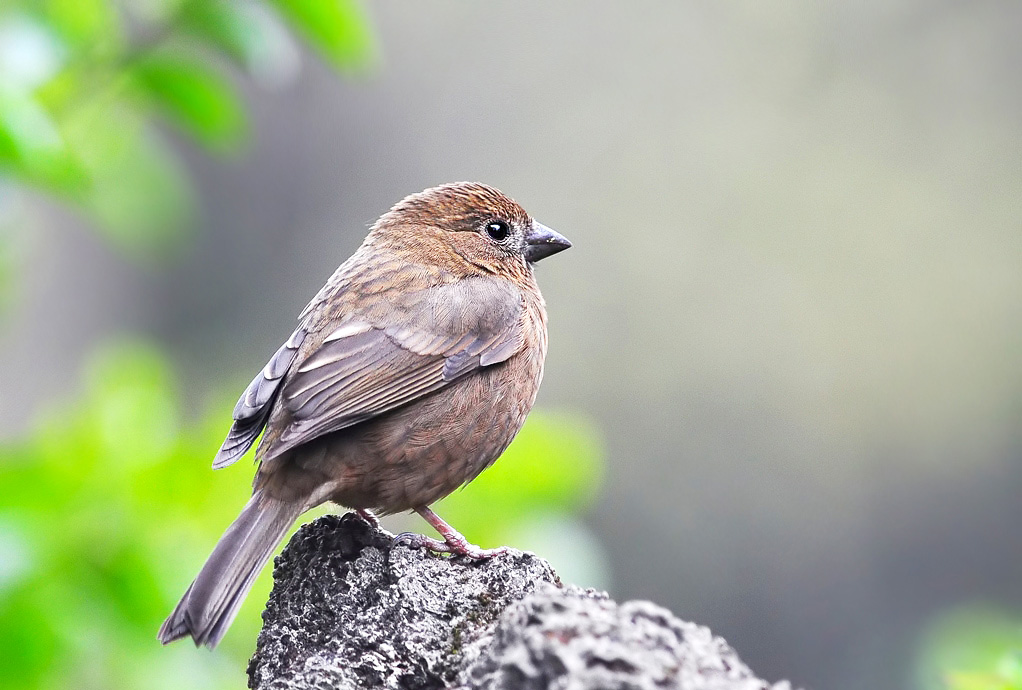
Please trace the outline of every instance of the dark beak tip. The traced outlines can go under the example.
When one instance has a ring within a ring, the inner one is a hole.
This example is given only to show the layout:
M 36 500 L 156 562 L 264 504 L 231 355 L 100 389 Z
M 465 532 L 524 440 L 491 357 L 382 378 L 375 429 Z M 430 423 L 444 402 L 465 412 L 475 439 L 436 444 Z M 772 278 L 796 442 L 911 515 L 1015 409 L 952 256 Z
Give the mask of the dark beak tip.
M 526 238 L 527 244 L 525 254 L 528 261 L 535 262 L 571 247 L 572 243 L 566 238 L 555 231 L 539 223 L 534 223 L 533 232 Z

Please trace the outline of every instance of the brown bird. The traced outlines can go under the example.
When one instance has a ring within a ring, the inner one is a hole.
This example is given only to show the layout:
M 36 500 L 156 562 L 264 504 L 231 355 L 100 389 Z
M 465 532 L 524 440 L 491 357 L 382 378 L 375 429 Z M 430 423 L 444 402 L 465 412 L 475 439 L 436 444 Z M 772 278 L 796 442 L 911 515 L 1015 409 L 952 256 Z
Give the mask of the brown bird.
M 401 542 L 480 560 L 501 552 L 473 546 L 428 507 L 475 477 L 501 455 L 521 428 L 538 392 L 547 347 L 546 308 L 533 274 L 532 263 L 571 246 L 564 237 L 532 219 L 520 205 L 496 189 L 479 183 L 454 183 L 426 190 L 400 201 L 374 224 L 359 250 L 339 267 L 301 314 L 298 327 L 251 383 L 234 409 L 234 423 L 212 466 L 217 470 L 238 460 L 263 432 L 255 457 L 259 464 L 251 499 L 223 537 L 157 635 L 164 644 L 185 636 L 213 648 L 224 635 L 253 582 L 290 526 L 303 512 L 328 501 L 352 508 L 375 526 L 377 514 L 415 510 L 441 534 L 443 541 L 419 535 L 400 535 Z

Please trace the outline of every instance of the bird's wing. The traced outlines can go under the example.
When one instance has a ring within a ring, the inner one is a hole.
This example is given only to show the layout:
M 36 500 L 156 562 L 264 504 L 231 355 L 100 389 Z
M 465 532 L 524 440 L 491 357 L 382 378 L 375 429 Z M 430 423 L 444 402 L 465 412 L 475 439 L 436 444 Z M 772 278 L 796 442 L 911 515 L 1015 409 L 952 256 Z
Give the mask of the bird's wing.
M 280 390 L 280 403 L 291 415 L 290 423 L 263 456 L 264 461 L 324 434 L 343 429 L 416 400 L 477 369 L 507 360 L 523 347 L 522 296 L 518 289 L 506 281 L 483 278 L 467 278 L 454 283 L 430 288 L 385 309 L 378 304 L 342 322 L 322 343 L 288 373 Z
M 239 459 L 253 444 L 267 422 L 283 378 L 295 361 L 299 350 L 307 335 L 303 327 L 299 327 L 284 345 L 279 348 L 259 374 L 253 380 L 242 395 L 234 409 L 233 416 L 234 422 L 225 440 L 214 459 L 213 468 L 218 469 L 228 466 Z

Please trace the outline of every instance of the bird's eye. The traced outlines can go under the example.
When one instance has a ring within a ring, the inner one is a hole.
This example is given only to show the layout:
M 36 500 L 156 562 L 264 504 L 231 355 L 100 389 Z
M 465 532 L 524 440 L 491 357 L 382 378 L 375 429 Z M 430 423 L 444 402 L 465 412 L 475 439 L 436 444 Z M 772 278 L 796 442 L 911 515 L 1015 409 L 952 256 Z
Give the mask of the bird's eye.
M 497 220 L 487 224 L 486 231 L 490 238 L 498 242 L 505 240 L 510 235 L 510 229 L 507 223 L 501 220 Z

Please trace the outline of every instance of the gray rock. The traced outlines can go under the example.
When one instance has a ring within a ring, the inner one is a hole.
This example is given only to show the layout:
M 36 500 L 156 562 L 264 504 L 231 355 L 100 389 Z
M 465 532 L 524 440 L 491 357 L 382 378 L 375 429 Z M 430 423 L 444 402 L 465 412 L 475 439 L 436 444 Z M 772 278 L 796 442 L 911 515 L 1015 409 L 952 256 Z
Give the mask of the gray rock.
M 700 626 L 677 619 L 667 610 L 642 600 L 617 604 L 603 593 L 563 585 L 546 560 L 515 550 L 481 563 L 443 557 L 403 546 L 393 547 L 390 539 L 351 514 L 325 517 L 301 528 L 275 563 L 274 583 L 255 653 L 249 665 L 249 687 L 261 690 L 396 689 L 457 687 L 500 690 L 554 688 L 566 690 L 672 688 L 691 690 L 763 690 L 772 686 L 755 677 L 723 640 Z M 773 690 L 790 687 L 781 682 Z

